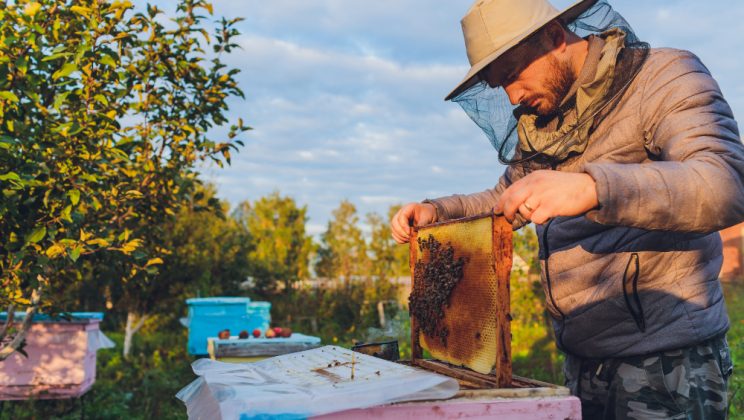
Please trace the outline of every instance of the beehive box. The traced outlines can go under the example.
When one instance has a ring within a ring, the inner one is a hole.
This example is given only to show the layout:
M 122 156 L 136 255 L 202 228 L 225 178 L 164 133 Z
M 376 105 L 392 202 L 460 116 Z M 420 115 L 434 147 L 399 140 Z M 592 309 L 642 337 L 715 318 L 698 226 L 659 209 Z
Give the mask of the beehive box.
M 503 217 L 492 214 L 454 220 L 417 228 L 410 245 L 410 259 L 412 278 L 411 304 L 413 363 L 422 367 L 452 376 L 460 377 L 479 387 L 509 387 L 512 383 L 511 352 L 511 338 L 509 316 L 509 278 L 512 261 L 512 227 Z M 422 360 L 424 348 L 430 353 L 434 361 Z
M 103 317 L 102 313 L 71 313 L 71 319 L 52 318 L 42 315 L 37 315 L 26 337 L 26 345 L 24 349 L 28 357 L 16 352 L 0 364 L 0 400 L 49 399 L 79 397 L 89 390 L 95 381 L 96 369 L 96 351 L 101 348 L 113 347 L 113 343 L 99 331 L 99 325 Z M 14 322 L 21 322 L 26 314 L 18 312 L 14 318 Z M 5 322 L 7 314 L 2 313 L 0 317 L 0 322 Z
M 250 330 L 254 328 L 268 327 L 270 320 L 269 310 L 271 305 L 266 302 L 260 302 L 261 306 L 251 306 L 251 299 L 246 297 L 209 297 L 205 298 L 192 298 L 186 300 L 189 310 L 187 323 L 189 330 L 187 349 L 189 354 L 202 356 L 208 354 L 208 338 L 216 336 L 220 330 L 228 329 L 235 333 L 245 329 Z

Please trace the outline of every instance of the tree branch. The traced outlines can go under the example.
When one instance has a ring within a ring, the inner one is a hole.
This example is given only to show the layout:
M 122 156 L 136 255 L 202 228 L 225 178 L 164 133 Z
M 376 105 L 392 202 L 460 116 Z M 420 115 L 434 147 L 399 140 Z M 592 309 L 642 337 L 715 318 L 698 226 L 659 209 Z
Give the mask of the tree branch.
M 10 325 L 12 324 L 14 317 L 15 304 L 10 304 L 8 308 L 6 321 L 0 330 L 0 343 L 4 339 L 6 335 Z
M 149 316 L 147 314 L 143 314 L 140 318 L 137 323 L 134 327 L 132 331 L 132 334 L 134 334 L 139 331 L 142 327 L 144 323 Z

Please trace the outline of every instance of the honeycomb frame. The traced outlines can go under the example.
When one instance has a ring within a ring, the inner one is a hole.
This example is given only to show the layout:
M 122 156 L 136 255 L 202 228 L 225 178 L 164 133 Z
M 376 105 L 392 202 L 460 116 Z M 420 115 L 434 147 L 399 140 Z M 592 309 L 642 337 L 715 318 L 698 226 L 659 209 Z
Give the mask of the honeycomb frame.
M 415 228 L 410 243 L 410 258 L 412 294 L 415 287 L 415 266 L 418 261 L 426 262 L 427 253 L 419 251 L 418 237 L 426 239 L 431 235 L 444 246 L 452 246 L 455 251 L 455 258 L 465 257 L 466 261 L 462 277 L 450 294 L 441 322 L 447 327 L 449 332 L 446 345 L 436 338 L 426 336 L 420 328 L 420 321 L 411 316 L 412 363 L 432 369 L 433 365 L 421 359 L 425 348 L 434 359 L 448 364 L 458 370 L 451 376 L 469 376 L 490 387 L 508 387 L 512 382 L 509 278 L 512 264 L 512 227 L 504 217 L 489 213 L 481 215 L 432 224 Z M 444 365 L 438 364 L 437 369 L 441 371 Z

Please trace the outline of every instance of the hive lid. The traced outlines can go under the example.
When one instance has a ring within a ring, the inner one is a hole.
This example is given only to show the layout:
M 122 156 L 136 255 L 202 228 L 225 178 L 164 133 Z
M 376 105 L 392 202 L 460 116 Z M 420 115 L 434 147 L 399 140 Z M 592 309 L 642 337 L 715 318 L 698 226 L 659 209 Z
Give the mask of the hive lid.
M 92 320 L 103 320 L 104 314 L 101 312 L 67 312 L 65 313 L 61 313 L 53 317 L 47 314 L 38 314 L 34 315 L 33 322 L 88 322 Z M 25 319 L 26 315 L 25 311 L 15 311 L 13 316 L 14 321 L 21 322 Z M 7 320 L 8 314 L 7 312 L 0 312 L 0 321 L 3 321 Z
M 210 305 L 225 305 L 246 304 L 250 303 L 251 299 L 247 297 L 207 297 L 205 298 L 190 298 L 186 300 L 186 303 L 191 306 Z

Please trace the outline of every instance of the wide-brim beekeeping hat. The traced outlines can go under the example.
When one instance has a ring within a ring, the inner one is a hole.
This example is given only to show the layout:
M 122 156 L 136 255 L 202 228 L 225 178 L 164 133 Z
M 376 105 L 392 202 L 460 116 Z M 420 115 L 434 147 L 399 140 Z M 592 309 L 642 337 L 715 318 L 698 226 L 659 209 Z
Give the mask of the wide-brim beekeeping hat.
M 556 19 L 560 19 L 566 22 L 570 22 L 594 4 L 598 0 L 580 0 L 564 10 L 560 11 L 554 7 L 546 0 L 477 0 L 461 21 L 467 54 L 471 67 L 465 77 L 445 99 L 448 101 L 478 81 L 477 74 L 481 70 L 547 24 Z

